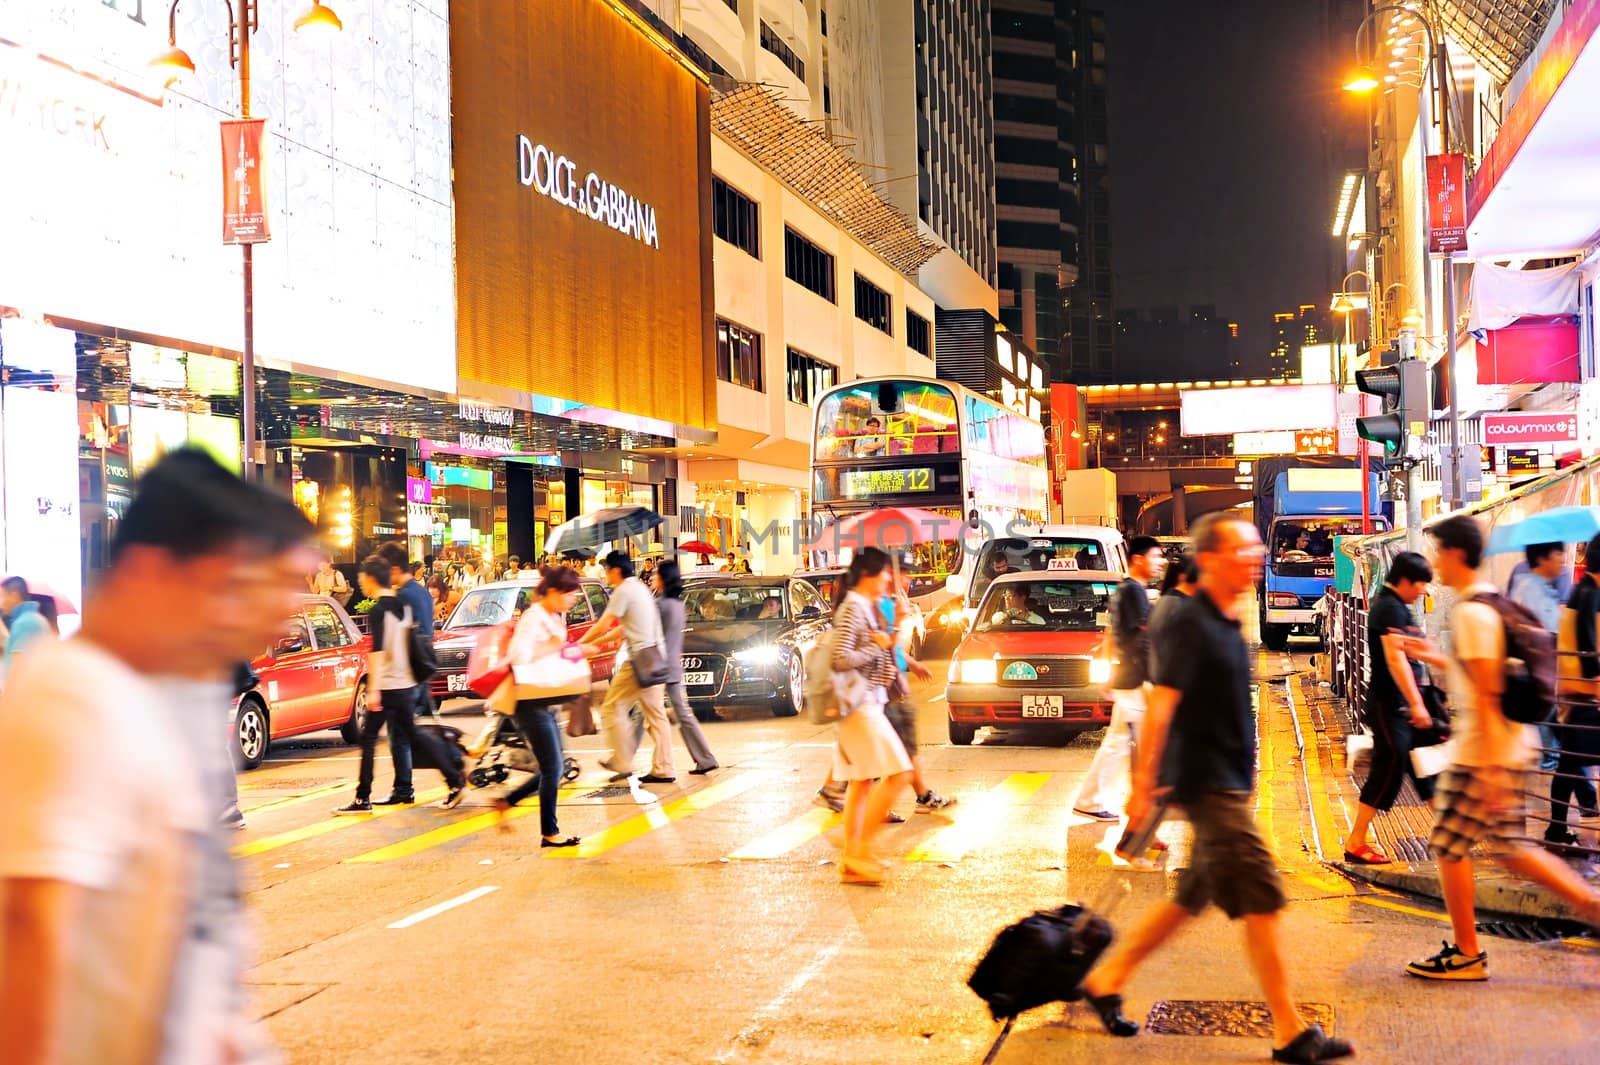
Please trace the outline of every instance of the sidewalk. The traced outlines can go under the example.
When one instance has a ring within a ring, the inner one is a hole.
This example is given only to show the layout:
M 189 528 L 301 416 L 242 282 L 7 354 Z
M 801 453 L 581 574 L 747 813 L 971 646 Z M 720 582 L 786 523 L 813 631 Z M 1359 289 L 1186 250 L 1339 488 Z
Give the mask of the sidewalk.
M 1346 736 L 1358 732 L 1350 707 L 1318 682 L 1313 673 L 1293 673 L 1286 680 L 1304 748 L 1307 783 L 1318 828 L 1316 840 L 1323 862 L 1355 878 L 1413 894 L 1439 899 L 1437 864 L 1428 852 L 1427 839 L 1432 823 L 1432 808 L 1418 797 L 1408 778 L 1393 810 L 1376 816 L 1370 837 L 1374 845 L 1395 860 L 1387 866 L 1368 866 L 1343 862 L 1342 842 L 1359 805 L 1360 782 L 1365 778 L 1367 758 L 1363 752 L 1354 765 L 1346 766 Z M 1476 866 L 1477 904 L 1479 911 L 1534 918 L 1573 919 L 1571 909 L 1552 893 L 1504 873 L 1497 864 L 1485 861 Z M 1600 884 L 1600 862 L 1573 862 L 1590 881 Z M 1592 826 L 1575 826 L 1584 844 L 1595 847 L 1597 833 Z

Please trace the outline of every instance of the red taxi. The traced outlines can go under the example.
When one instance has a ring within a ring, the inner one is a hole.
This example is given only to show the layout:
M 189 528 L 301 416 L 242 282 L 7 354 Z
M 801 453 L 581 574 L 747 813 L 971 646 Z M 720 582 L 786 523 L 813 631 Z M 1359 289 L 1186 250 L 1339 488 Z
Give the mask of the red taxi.
M 947 695 L 949 737 L 953 744 L 971 745 L 979 728 L 1056 730 L 1063 742 L 1074 734 L 1108 725 L 1112 708 L 1108 691 L 1112 670 L 1108 632 L 1109 601 L 1121 577 L 1116 573 L 1073 569 L 1067 559 L 1045 571 L 1007 574 L 996 578 L 984 595 L 968 633 L 951 659 Z
M 285 631 L 272 648 L 250 662 L 259 679 L 258 686 L 235 700 L 230 728 L 235 760 L 240 767 L 251 770 L 261 763 L 272 741 L 327 729 L 340 729 L 346 742 L 356 743 L 366 681 L 366 660 L 371 645 L 336 600 L 324 596 L 303 594 L 299 608 L 287 621 Z
M 443 626 L 436 629 L 434 646 L 439 669 L 430 682 L 430 692 L 437 701 L 455 698 L 478 698 L 467 685 L 466 669 L 473 645 L 483 630 L 520 616 L 534 597 L 536 586 L 528 581 L 516 580 L 486 584 L 468 591 Z M 601 581 L 583 580 L 581 588 L 582 593 L 567 616 L 569 639 L 580 639 L 600 617 L 607 605 L 608 593 Z M 606 684 L 611 677 L 615 651 L 591 659 L 592 678 L 596 684 Z

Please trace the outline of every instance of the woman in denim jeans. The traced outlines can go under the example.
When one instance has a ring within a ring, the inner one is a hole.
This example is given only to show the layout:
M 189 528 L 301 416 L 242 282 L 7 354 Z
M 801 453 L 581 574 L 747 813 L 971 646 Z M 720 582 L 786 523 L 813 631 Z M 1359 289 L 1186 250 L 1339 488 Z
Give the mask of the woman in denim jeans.
M 537 790 L 540 802 L 542 848 L 576 847 L 579 837 L 560 837 L 556 813 L 557 800 L 563 769 L 561 730 L 557 712 L 566 699 L 534 699 L 517 701 L 513 716 L 528 738 L 540 770 L 495 804 L 502 823 L 510 809 Z M 525 664 L 561 652 L 568 642 L 566 618 L 582 591 L 579 575 L 571 569 L 546 566 L 540 572 L 539 598 L 530 603 L 518 622 L 509 653 L 512 664 Z

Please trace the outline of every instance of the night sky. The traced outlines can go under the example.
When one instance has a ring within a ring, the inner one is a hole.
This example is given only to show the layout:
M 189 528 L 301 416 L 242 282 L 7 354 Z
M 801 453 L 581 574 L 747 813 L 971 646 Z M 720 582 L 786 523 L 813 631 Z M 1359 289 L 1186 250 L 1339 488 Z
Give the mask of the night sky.
M 1336 283 L 1329 234 L 1338 178 L 1324 167 L 1323 128 L 1339 107 L 1337 59 L 1328 57 L 1320 3 L 1315 0 L 1104 0 L 1108 21 L 1113 261 L 1117 308 L 1215 304 L 1222 318 L 1239 322 L 1246 369 L 1259 364 L 1272 312 L 1307 302 L 1325 302 Z

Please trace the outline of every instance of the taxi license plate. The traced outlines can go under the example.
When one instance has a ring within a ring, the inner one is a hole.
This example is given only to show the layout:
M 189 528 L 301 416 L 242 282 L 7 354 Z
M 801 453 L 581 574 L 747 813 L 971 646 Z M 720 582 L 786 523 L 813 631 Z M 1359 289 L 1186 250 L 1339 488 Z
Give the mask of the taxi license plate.
M 446 679 L 447 690 L 451 692 L 462 692 L 470 690 L 466 673 L 450 674 Z
M 1026 719 L 1049 718 L 1060 718 L 1064 716 L 1064 708 L 1063 697 L 1058 695 L 1024 695 L 1022 703 L 1022 717 Z
M 685 672 L 684 681 L 687 686 L 700 687 L 709 687 L 715 685 L 715 673 L 710 671 L 700 671 L 696 672 Z

